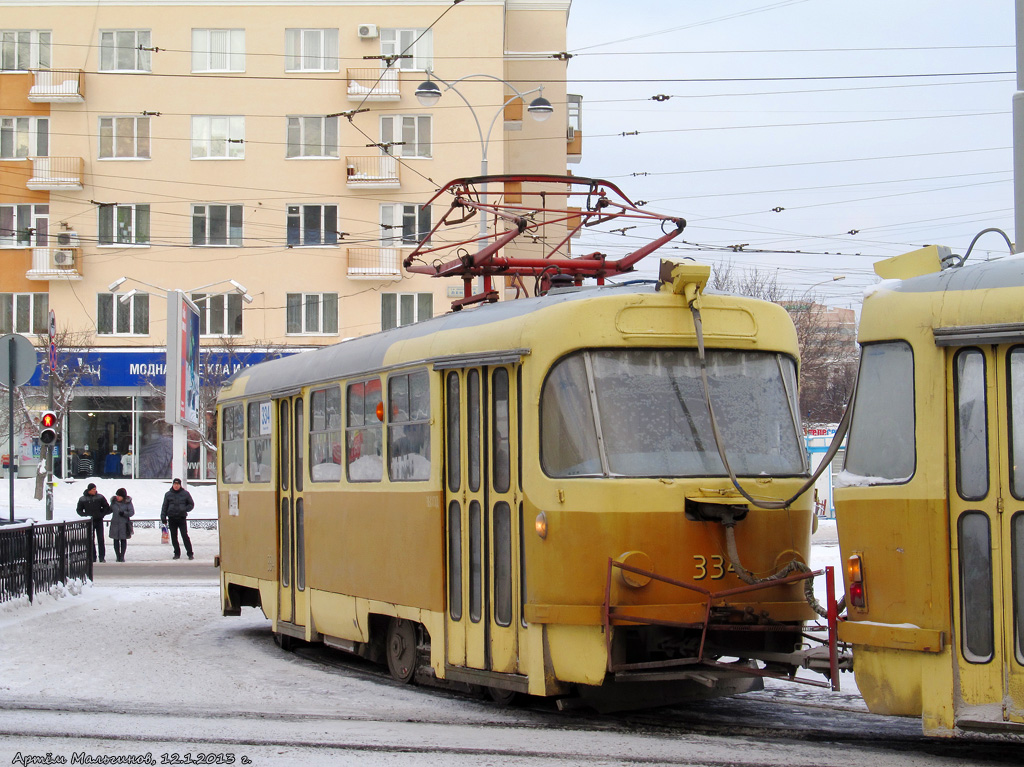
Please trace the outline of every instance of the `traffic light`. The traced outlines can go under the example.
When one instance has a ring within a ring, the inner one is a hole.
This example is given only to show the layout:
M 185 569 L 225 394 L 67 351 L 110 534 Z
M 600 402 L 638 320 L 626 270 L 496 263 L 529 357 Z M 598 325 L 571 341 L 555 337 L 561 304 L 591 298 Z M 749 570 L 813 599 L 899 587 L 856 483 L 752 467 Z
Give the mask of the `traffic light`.
M 42 445 L 52 445 L 56 440 L 57 436 L 56 431 L 57 419 L 56 414 L 52 411 L 44 411 L 40 419 L 40 429 L 39 440 Z

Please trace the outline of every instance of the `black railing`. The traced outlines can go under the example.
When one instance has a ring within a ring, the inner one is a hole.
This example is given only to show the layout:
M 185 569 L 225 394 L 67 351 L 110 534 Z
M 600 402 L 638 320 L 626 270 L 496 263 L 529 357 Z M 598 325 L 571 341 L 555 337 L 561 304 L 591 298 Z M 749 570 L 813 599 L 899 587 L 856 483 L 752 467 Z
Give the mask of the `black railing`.
M 190 518 L 187 520 L 189 529 L 212 530 L 218 530 L 218 520 L 215 518 Z M 153 529 L 159 526 L 160 522 L 155 519 L 141 520 L 132 518 L 132 522 L 135 529 Z M 109 520 L 105 519 L 104 524 L 109 527 Z
M 92 580 L 91 541 L 91 519 L 60 523 L 32 524 L 24 527 L 0 528 L 0 602 L 27 595 L 31 603 L 35 594 L 72 579 Z

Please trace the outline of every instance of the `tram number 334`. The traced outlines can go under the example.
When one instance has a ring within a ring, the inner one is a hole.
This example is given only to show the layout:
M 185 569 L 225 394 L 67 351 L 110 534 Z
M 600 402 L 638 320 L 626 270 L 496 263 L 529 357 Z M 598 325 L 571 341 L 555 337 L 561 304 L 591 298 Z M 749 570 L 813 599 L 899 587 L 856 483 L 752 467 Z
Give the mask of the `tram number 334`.
M 708 578 L 715 580 L 722 579 L 728 573 L 736 573 L 731 563 L 727 565 L 723 556 L 718 555 L 714 555 L 709 558 L 701 555 L 694 555 L 696 574 L 693 580 L 701 580 Z

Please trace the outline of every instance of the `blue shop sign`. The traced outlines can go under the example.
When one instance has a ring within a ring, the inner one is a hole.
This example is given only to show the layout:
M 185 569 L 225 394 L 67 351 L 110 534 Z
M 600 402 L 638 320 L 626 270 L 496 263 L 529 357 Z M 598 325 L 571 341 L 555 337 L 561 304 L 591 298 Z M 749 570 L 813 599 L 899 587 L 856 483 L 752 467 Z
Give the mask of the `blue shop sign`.
M 63 355 L 65 363 L 85 367 L 88 371 L 83 377 L 81 385 L 105 387 L 138 387 L 150 383 L 156 386 L 165 385 L 166 363 L 166 354 L 163 350 L 151 351 L 94 348 L 78 353 L 67 353 Z M 205 378 L 213 377 L 222 380 L 242 369 L 269 360 L 297 353 L 306 349 L 285 349 L 287 350 L 241 352 L 201 351 L 201 375 Z M 45 384 L 44 361 L 30 380 L 28 386 L 40 386 Z

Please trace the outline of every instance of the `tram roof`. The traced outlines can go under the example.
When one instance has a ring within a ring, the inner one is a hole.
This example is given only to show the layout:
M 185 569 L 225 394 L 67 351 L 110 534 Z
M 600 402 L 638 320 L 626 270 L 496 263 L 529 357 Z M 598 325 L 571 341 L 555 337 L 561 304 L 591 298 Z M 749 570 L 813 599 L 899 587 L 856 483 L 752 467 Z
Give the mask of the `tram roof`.
M 1024 255 L 1015 255 L 995 261 L 979 262 L 897 281 L 893 280 L 884 282 L 882 286 L 896 292 L 911 293 L 979 290 L 1012 287 L 1024 287 Z

